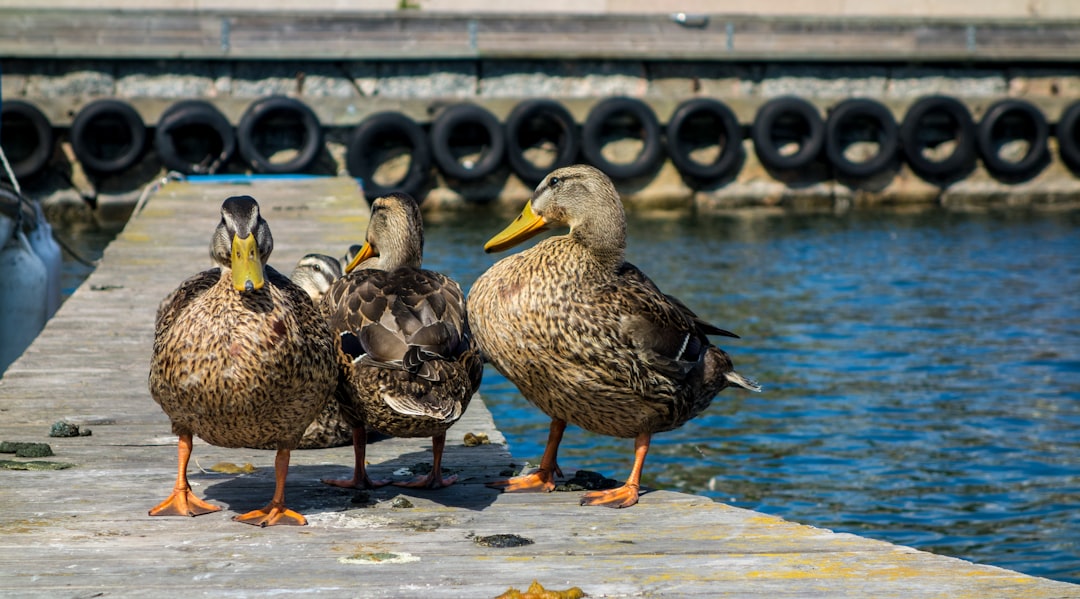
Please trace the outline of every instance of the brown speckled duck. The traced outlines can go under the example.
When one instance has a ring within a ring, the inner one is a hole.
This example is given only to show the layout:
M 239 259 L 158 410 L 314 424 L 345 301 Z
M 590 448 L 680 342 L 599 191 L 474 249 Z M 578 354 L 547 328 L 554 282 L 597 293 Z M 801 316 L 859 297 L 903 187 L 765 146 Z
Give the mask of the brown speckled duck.
M 310 253 L 300 258 L 290 275 L 290 279 L 307 292 L 316 308 L 320 305 L 322 298 L 336 280 L 342 276 L 342 262 L 328 254 Z M 350 444 L 352 440 L 352 428 L 345 420 L 340 411 L 340 407 L 338 401 L 329 401 L 313 422 L 309 425 L 296 449 L 312 449 L 338 447 Z
M 452 484 L 457 476 L 443 477 L 440 470 L 446 431 L 461 417 L 482 379 L 482 361 L 468 330 L 464 295 L 456 282 L 439 273 L 422 269 L 423 230 L 419 206 L 405 193 L 393 193 L 374 200 L 365 243 L 345 269 L 347 274 L 333 284 L 320 306 L 337 341 L 343 377 L 337 393 L 343 412 L 354 428 L 355 469 L 352 479 L 323 481 L 341 487 L 372 488 L 389 482 L 372 480 L 365 470 L 366 426 L 386 435 L 401 437 L 432 437 L 433 461 L 431 473 L 397 485 L 432 489 Z M 362 263 L 365 269 L 353 270 Z
M 307 427 L 330 400 L 338 378 L 334 342 L 326 324 L 304 291 L 265 263 L 274 247 L 271 234 L 254 198 L 243 196 L 226 199 L 221 208 L 221 220 L 211 239 L 210 254 L 217 267 L 191 277 L 164 299 L 158 310 L 149 379 L 150 394 L 171 419 L 173 432 L 178 435 L 178 476 L 171 496 L 150 511 L 151 516 L 172 515 L 194 516 L 222 509 L 193 495 L 186 474 L 194 434 L 215 446 L 277 449 L 275 464 L 276 489 L 268 506 L 233 518 L 252 525 L 306 524 L 303 516 L 285 507 L 284 491 L 291 450 L 296 448 Z
M 341 262 L 331 256 L 318 253 L 309 253 L 302 257 L 298 262 L 290 276 L 291 280 L 307 292 L 316 306 L 320 304 L 323 297 L 330 287 L 343 273 Z
M 490 484 L 507 491 L 551 491 L 557 467 L 557 451 L 567 422 L 602 435 L 635 439 L 635 458 L 631 474 L 621 488 L 585 493 L 580 503 L 620 508 L 638 503 L 640 477 L 652 434 L 677 428 L 703 411 L 719 391 L 731 385 L 758 392 L 758 384 L 736 373 L 728 355 L 709 341 L 708 335 L 736 336 L 701 320 L 680 301 L 661 292 L 645 274 L 624 259 L 626 221 L 620 198 L 609 178 L 594 167 L 579 165 L 554 170 L 541 182 L 517 219 L 485 245 L 486 252 L 506 250 L 548 228 L 569 227 L 569 234 L 549 238 L 524 251 L 498 261 L 475 282 L 469 294 L 470 324 L 484 357 L 552 420 L 548 440 L 537 472 Z

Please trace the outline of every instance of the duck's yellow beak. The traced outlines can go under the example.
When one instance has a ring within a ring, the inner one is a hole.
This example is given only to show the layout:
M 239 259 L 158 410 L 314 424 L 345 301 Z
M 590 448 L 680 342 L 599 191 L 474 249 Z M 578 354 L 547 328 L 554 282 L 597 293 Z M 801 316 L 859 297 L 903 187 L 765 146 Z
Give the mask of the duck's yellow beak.
M 534 212 L 530 200 L 525 205 L 520 215 L 508 226 L 501 232 L 489 240 L 484 247 L 485 252 L 490 253 L 511 248 L 529 239 L 547 228 L 547 224 L 545 220 Z
M 232 243 L 232 253 L 231 266 L 234 288 L 238 291 L 249 291 L 263 288 L 264 282 L 263 270 L 255 235 L 251 234 L 242 239 L 234 235 Z
M 360 250 L 349 263 L 345 266 L 344 270 L 345 274 L 352 272 L 360 263 L 374 255 L 374 250 L 370 243 L 365 242 L 365 243 Z

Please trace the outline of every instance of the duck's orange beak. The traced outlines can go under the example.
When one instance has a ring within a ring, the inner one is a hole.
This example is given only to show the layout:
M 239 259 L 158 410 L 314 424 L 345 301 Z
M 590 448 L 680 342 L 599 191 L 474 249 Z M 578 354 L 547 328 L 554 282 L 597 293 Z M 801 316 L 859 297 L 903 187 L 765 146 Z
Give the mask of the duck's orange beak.
M 374 250 L 370 243 L 365 242 L 361 249 L 345 267 L 344 270 L 345 274 L 352 272 L 358 265 L 368 258 L 372 257 L 374 254 Z
M 539 233 L 547 229 L 547 222 L 533 211 L 530 199 L 525 205 L 520 215 L 506 228 L 488 241 L 483 248 L 488 253 L 509 249 L 529 239 Z

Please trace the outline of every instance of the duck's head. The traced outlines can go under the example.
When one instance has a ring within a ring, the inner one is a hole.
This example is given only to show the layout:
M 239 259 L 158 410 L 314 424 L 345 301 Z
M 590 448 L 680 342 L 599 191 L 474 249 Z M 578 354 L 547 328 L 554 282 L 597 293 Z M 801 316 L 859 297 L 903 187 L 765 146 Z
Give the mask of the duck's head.
M 419 268 L 422 262 L 423 244 L 423 228 L 420 208 L 411 196 L 403 192 L 392 192 L 373 201 L 364 245 L 344 268 L 345 273 L 350 273 L 363 262 L 371 258 L 378 258 L 372 268 L 389 271 L 401 267 Z
M 241 292 L 261 289 L 265 282 L 265 265 L 273 249 L 273 239 L 267 223 L 260 215 L 258 203 L 250 196 L 235 196 L 227 199 L 222 204 L 220 221 L 211 240 L 210 251 L 212 260 L 221 267 L 230 270 L 234 288 Z
M 515 246 L 543 231 L 555 228 L 569 227 L 570 235 L 594 251 L 621 253 L 625 246 L 625 215 L 619 195 L 610 179 L 602 171 L 587 165 L 575 165 L 554 170 L 540 182 L 519 216 L 507 227 L 485 244 L 485 252 L 501 251 Z
M 305 290 L 313 300 L 318 301 L 327 292 L 334 281 L 342 276 L 342 266 L 338 259 L 324 254 L 312 253 L 304 256 L 299 260 L 290 277 L 292 281 Z

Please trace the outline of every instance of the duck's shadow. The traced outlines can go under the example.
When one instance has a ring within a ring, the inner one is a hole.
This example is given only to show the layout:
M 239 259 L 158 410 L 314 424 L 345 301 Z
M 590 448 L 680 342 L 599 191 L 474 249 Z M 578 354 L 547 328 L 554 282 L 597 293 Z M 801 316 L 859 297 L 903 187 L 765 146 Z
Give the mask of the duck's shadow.
M 413 498 L 423 502 L 429 501 L 445 507 L 479 511 L 491 505 L 500 492 L 486 487 L 485 483 L 497 478 L 497 473 L 488 473 L 470 468 L 457 472 L 458 478 L 454 484 L 440 489 L 417 489 L 388 485 L 375 489 L 364 490 L 340 488 L 323 483 L 323 479 L 337 479 L 351 476 L 351 469 L 336 464 L 314 465 L 298 464 L 290 467 L 285 492 L 285 502 L 289 508 L 306 515 L 369 507 L 406 498 Z M 248 474 L 220 474 L 212 472 L 190 476 L 193 481 L 201 480 L 205 487 L 202 497 L 237 513 L 242 513 L 265 506 L 273 495 L 275 484 L 273 467 L 265 467 Z M 412 474 L 402 473 L 402 469 L 412 468 L 414 464 L 430 464 L 430 452 L 422 451 L 404 454 L 389 462 L 368 466 L 372 478 L 389 478 L 396 482 L 403 482 L 412 478 Z

